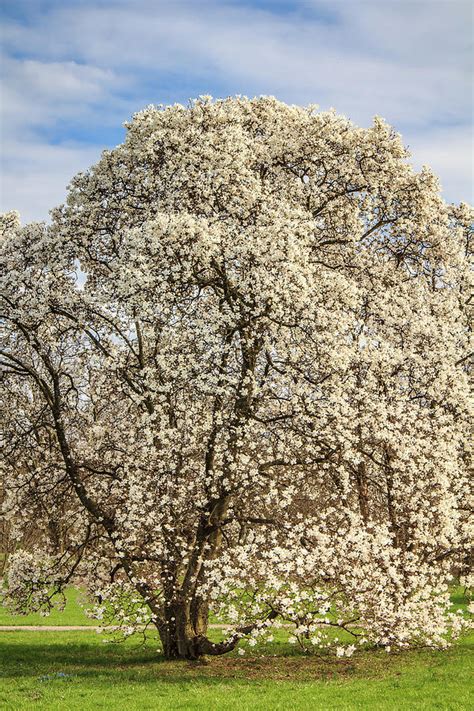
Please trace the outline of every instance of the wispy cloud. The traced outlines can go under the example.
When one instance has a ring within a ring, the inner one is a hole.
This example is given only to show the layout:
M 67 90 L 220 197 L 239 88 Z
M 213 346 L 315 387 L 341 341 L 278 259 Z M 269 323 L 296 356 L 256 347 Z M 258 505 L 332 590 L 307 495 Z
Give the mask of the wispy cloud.
M 64 120 L 77 122 L 82 120 L 96 106 L 102 109 L 103 103 L 114 82 L 114 73 L 110 70 L 79 64 L 75 61 L 47 62 L 34 59 L 17 59 L 5 58 L 3 64 L 5 75 L 2 92 L 3 96 L 1 112 L 3 129 L 8 131 L 9 135 L 40 130 Z
M 446 126 L 442 127 L 434 127 L 428 131 L 414 135 L 414 147 L 410 146 L 414 165 L 418 168 L 425 164 L 430 165 L 436 174 L 440 177 L 443 193 L 447 196 L 452 196 L 452 201 L 472 201 L 473 169 L 473 134 L 471 126 Z
M 50 209 L 64 200 L 67 185 L 74 174 L 81 170 L 85 170 L 99 158 L 100 151 L 97 147 L 78 144 L 51 145 L 43 141 L 30 140 L 26 141 L 11 141 L 4 155 L 4 176 L 2 190 L 3 209 L 19 209 L 23 222 L 47 218 Z
M 2 120 L 3 143 L 6 147 L 4 208 L 18 206 L 27 218 L 45 217 L 48 209 L 63 199 L 65 183 L 76 172 L 98 156 L 100 149 L 120 141 L 120 125 L 134 111 L 149 103 L 181 101 L 198 94 L 273 94 L 284 100 L 299 103 L 317 102 L 324 108 L 332 106 L 364 126 L 378 113 L 395 125 L 411 148 L 416 162 L 431 162 L 440 175 L 448 200 L 468 199 L 471 181 L 469 151 L 472 146 L 471 61 L 472 8 L 463 0 L 315 0 L 304 2 L 204 0 L 190 2 L 145 0 L 71 1 L 50 0 L 31 3 L 18 0 L 4 19 L 4 114 Z M 41 191 L 35 192 L 34 182 L 42 178 Z

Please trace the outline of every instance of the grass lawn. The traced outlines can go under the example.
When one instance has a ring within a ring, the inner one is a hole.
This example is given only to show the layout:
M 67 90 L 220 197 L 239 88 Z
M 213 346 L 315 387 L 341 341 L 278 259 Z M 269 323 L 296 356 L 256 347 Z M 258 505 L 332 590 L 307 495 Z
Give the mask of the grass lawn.
M 19 615 L 11 615 L 7 609 L 0 604 L 0 625 L 32 625 L 51 626 L 84 625 L 97 626 L 99 623 L 95 620 L 91 619 L 86 615 L 84 607 L 88 605 L 84 592 L 74 588 L 69 588 L 66 592 L 66 605 L 63 611 L 57 609 L 53 610 L 49 616 L 44 617 L 39 614 Z
M 167 662 L 157 653 L 158 641 L 150 640 L 142 647 L 138 636 L 121 643 L 104 644 L 103 637 L 92 631 L 70 632 L 32 632 L 24 631 L 0 632 L 0 709 L 9 711 L 103 709 L 175 711 L 186 710 L 209 711 L 252 711 L 381 710 L 443 709 L 468 711 L 474 707 L 470 691 L 474 635 L 465 636 L 457 645 L 445 652 L 422 650 L 393 655 L 381 651 L 360 653 L 348 660 L 327 662 L 303 654 L 277 636 L 274 644 L 255 647 L 242 658 L 236 652 L 204 663 Z M 76 594 L 72 591 L 63 619 L 39 618 L 47 624 L 81 624 Z M 1 624 L 14 624 L 17 619 L 3 615 Z M 456 595 L 455 604 L 460 605 L 463 601 Z

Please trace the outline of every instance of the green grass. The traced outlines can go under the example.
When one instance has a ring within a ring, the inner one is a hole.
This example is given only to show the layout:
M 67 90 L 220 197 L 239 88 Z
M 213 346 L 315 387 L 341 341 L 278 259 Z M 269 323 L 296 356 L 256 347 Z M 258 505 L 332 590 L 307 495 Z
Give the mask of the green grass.
M 66 605 L 63 611 L 55 609 L 46 618 L 39 614 L 19 615 L 13 615 L 4 607 L 0 604 L 0 625 L 32 625 L 51 626 L 84 625 L 90 625 L 94 626 L 98 625 L 97 620 L 90 619 L 86 614 L 83 605 L 87 606 L 87 601 L 84 593 L 80 590 L 74 588 L 70 588 L 65 592 L 66 598 Z
M 430 709 L 469 710 L 469 667 L 474 639 L 464 638 L 460 644 L 445 652 L 420 650 L 398 655 L 388 655 L 384 652 L 365 652 L 348 661 L 323 662 L 316 658 L 307 658 L 281 642 L 275 643 L 270 651 L 279 655 L 260 657 L 263 651 L 257 647 L 250 657 L 230 656 L 211 660 L 209 664 L 166 661 L 156 653 L 157 644 L 151 640 L 142 648 L 132 640 L 118 644 L 103 644 L 101 637 L 93 632 L 2 632 L 0 646 L 2 674 L 0 681 L 0 708 L 10 711 L 37 709 L 58 710 L 97 709 L 152 710 L 222 710 L 230 708 L 242 711 L 361 709 L 393 710 Z
M 474 707 L 469 696 L 474 642 L 474 635 L 465 635 L 461 641 L 445 652 L 418 650 L 394 655 L 379 651 L 360 652 L 348 660 L 325 661 L 302 654 L 298 648 L 285 642 L 282 634 L 275 634 L 276 642 L 252 648 L 243 658 L 236 653 L 213 659 L 208 663 L 168 662 L 158 653 L 159 641 L 151 639 L 143 646 L 138 635 L 120 643 L 104 644 L 103 637 L 93 631 L 69 632 L 0 632 L 0 709 L 7 711 L 69 711 L 119 708 L 124 711 L 220 711 L 226 709 L 241 711 L 329 711 L 333 710 L 390 711 L 433 710 L 466 711 Z M 64 613 L 56 613 L 54 624 L 80 624 L 85 621 L 77 591 L 68 592 L 68 604 Z M 465 605 L 458 589 L 452 598 L 456 607 Z M 16 619 L 3 614 L 2 624 L 13 624 Z M 40 620 L 53 625 L 51 617 Z M 217 639 L 222 633 L 213 629 Z

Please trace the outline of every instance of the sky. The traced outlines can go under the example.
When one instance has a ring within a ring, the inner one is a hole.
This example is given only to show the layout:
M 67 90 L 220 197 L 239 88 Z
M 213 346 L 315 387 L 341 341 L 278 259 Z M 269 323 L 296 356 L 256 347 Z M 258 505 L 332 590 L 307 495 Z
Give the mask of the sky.
M 374 115 L 381 115 L 402 134 L 416 168 L 428 163 L 440 178 L 444 196 L 449 202 L 472 201 L 473 98 L 472 85 L 473 5 L 465 0 L 153 0 L 3 0 L 0 11 L 2 80 L 0 136 L 2 177 L 0 211 L 18 209 L 24 222 L 47 219 L 49 210 L 64 201 L 69 180 L 98 160 L 102 151 L 124 141 L 123 123 L 148 104 L 182 103 L 203 94 L 221 97 L 232 95 L 272 95 L 287 103 L 318 104 L 322 110 L 333 107 L 359 125 L 369 126 Z

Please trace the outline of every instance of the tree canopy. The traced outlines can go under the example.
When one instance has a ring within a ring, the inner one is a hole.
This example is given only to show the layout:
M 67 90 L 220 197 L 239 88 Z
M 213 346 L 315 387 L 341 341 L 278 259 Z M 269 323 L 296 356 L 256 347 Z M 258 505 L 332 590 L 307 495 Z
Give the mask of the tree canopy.
M 72 179 L 66 204 L 52 211 L 52 223 L 21 226 L 13 213 L 4 216 L 2 250 L 4 419 L 4 508 L 18 550 L 9 557 L 8 599 L 17 610 L 46 609 L 70 580 L 83 579 L 97 598 L 96 616 L 131 633 L 140 625 L 158 629 L 166 656 L 191 658 L 224 653 L 284 623 L 293 623 L 292 638 L 313 649 L 348 655 L 365 642 L 395 649 L 418 644 L 441 646 L 462 626 L 459 616 L 448 614 L 447 586 L 454 560 L 461 561 L 470 538 L 466 512 L 468 393 L 467 257 L 472 211 L 467 205 L 449 206 L 440 198 L 437 180 L 427 168 L 414 173 L 399 135 L 377 117 L 370 128 L 358 128 L 341 115 L 283 104 L 272 98 L 200 99 L 187 106 L 149 107 L 132 117 L 124 144 L 104 153 L 96 166 Z M 224 641 L 213 644 L 206 634 L 210 610 L 233 625 Z M 327 629 L 336 625 L 353 641 L 336 642 Z M 22 545 L 28 525 L 36 530 L 35 546 Z

